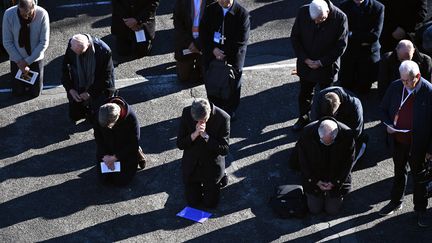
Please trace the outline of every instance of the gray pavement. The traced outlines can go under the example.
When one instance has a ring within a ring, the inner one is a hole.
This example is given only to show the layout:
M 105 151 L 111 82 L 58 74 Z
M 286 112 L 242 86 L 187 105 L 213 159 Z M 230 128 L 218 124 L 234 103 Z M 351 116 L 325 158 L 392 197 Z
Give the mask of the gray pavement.
M 267 203 L 275 185 L 299 183 L 299 175 L 288 168 L 288 157 L 298 135 L 289 129 L 295 121 L 297 110 L 298 79 L 290 75 L 294 61 L 288 36 L 298 7 L 306 1 L 289 0 L 273 1 L 269 0 L 242 1 L 252 14 L 252 35 L 247 57 L 242 98 L 237 121 L 232 124 L 230 153 L 227 159 L 227 170 L 231 183 L 223 190 L 221 203 L 217 209 L 211 211 L 214 216 L 202 225 L 175 216 L 185 205 L 180 173 L 180 160 L 182 153 L 175 145 L 178 123 L 182 108 L 190 103 L 194 97 L 205 97 L 204 87 L 178 84 L 173 72 L 171 11 L 174 1 L 162 1 L 158 13 L 158 41 L 152 56 L 120 64 L 116 69 L 117 87 L 136 112 L 141 124 L 141 145 L 152 161 L 146 169 L 138 173 L 132 184 L 125 188 L 113 188 L 100 185 L 95 175 L 95 145 L 91 128 L 84 122 L 74 126 L 68 121 L 66 94 L 61 87 L 46 89 L 41 97 L 31 100 L 15 99 L 8 93 L 0 93 L 0 242 L 28 242 L 41 241 L 64 242 L 105 242 L 118 241 L 151 242 L 285 242 L 289 241 L 310 242 L 430 242 L 432 227 L 421 229 L 417 227 L 412 208 L 412 191 L 410 185 L 403 210 L 390 217 L 379 217 L 377 212 L 387 201 L 391 185 L 392 163 L 385 142 L 384 132 L 377 118 L 378 97 L 375 89 L 368 95 L 361 98 L 365 108 L 366 132 L 371 137 L 365 157 L 358 163 L 353 176 L 354 190 L 347 198 L 341 214 L 336 217 L 320 215 L 297 219 L 280 220 L 274 217 Z M 47 54 L 47 85 L 59 85 L 59 67 L 67 39 L 76 31 L 94 33 L 109 42 L 109 5 L 95 5 L 64 10 L 60 5 L 93 1 L 40 1 L 51 13 L 52 28 L 51 44 Z M 0 62 L 0 88 L 8 88 L 8 62 Z

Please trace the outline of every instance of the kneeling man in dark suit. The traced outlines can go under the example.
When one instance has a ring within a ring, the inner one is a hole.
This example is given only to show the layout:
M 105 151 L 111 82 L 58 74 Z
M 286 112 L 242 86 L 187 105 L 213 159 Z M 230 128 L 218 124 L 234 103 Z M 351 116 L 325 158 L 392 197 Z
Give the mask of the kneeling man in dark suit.
M 189 206 L 196 207 L 202 203 L 203 207 L 212 208 L 216 207 L 219 201 L 220 188 L 219 184 L 224 176 L 225 164 L 225 157 L 228 153 L 229 149 L 230 121 L 230 116 L 221 109 L 210 103 L 204 99 L 197 99 L 193 101 L 192 105 L 183 109 L 177 140 L 177 145 L 179 149 L 184 150 L 182 161 L 182 168 L 183 180 L 185 187 L 185 194 L 187 202 Z
M 298 142 L 299 158 L 302 176 L 303 186 L 306 194 L 309 211 L 314 214 L 319 213 L 324 209 L 327 213 L 332 214 L 338 213 L 343 202 L 343 198 L 351 189 L 351 171 L 354 159 L 354 134 L 352 130 L 344 124 L 337 121 L 331 117 L 324 117 L 323 119 L 313 122 L 306 126 Z

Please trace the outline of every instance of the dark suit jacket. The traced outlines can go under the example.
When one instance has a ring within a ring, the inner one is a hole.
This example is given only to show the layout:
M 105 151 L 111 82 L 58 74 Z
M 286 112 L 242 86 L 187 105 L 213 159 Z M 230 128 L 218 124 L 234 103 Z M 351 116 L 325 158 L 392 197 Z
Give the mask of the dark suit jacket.
M 175 59 L 178 60 L 185 58 L 182 53 L 183 49 L 187 49 L 192 41 L 198 49 L 202 49 L 201 48 L 200 38 L 194 39 L 192 34 L 192 30 L 194 15 L 194 9 L 193 0 L 177 0 L 175 6 L 173 16 L 174 30 L 175 36 L 174 40 L 175 50 Z M 204 13 L 206 6 L 213 2 L 213 0 L 202 0 L 200 14 L 200 20 Z
M 100 168 L 99 164 L 102 160 L 103 156 L 108 155 L 115 155 L 121 163 L 121 172 L 122 181 L 126 182 L 130 180 L 136 172 L 138 163 L 138 150 L 140 135 L 140 127 L 136 116 L 131 107 L 127 104 L 125 100 L 119 97 L 115 97 L 107 100 L 105 103 L 117 103 L 123 110 L 122 114 L 112 129 L 101 127 L 98 122 L 95 122 L 94 131 L 95 140 L 97 145 L 96 157 L 97 161 L 97 168 Z
M 333 86 L 322 90 L 317 94 L 313 98 L 313 102 L 311 108 L 311 113 L 310 117 L 312 121 L 318 120 L 325 116 L 327 116 L 330 114 L 324 114 L 321 109 L 321 104 L 324 99 L 325 94 L 332 92 L 336 93 L 339 96 L 341 103 L 335 116 L 334 117 L 336 120 L 343 123 L 353 130 L 355 134 L 355 138 L 358 138 L 363 131 L 364 124 L 363 115 L 363 110 L 361 102 L 354 94 L 349 91 L 337 86 Z
M 212 3 L 206 8 L 200 24 L 200 34 L 203 50 L 204 64 L 207 69 L 211 60 L 215 59 L 213 53 L 213 49 L 217 47 L 222 50 L 223 50 L 226 56 L 226 61 L 233 66 L 237 72 L 241 72 L 243 68 L 244 64 L 247 47 L 247 43 L 249 38 L 250 25 L 249 12 L 245 9 L 235 0 L 232 6 L 224 18 L 223 15 L 223 11 L 221 6 L 216 2 Z M 224 45 L 219 44 L 214 42 L 214 33 L 220 31 L 222 24 L 224 21 L 224 34 L 226 38 Z
M 401 63 L 398 58 L 396 51 L 385 53 L 382 57 L 379 65 L 378 86 L 380 97 L 383 97 L 389 85 L 394 81 L 400 78 L 399 67 Z M 422 77 L 429 81 L 431 80 L 432 70 L 432 59 L 427 55 L 420 52 L 416 49 L 413 56 L 412 61 L 416 62 L 419 66 Z
M 391 36 L 393 31 L 399 26 L 403 28 L 406 32 L 410 33 L 414 33 L 416 29 L 421 26 L 422 22 L 426 19 L 427 13 L 427 0 L 380 0 L 384 5 L 386 9 L 385 11 L 383 32 L 381 37 L 382 51 L 384 53 L 393 50 L 397 44 L 397 41 Z
M 380 47 L 379 38 L 382 31 L 384 19 L 384 6 L 376 0 L 369 0 L 359 7 L 355 4 L 353 0 L 347 0 L 340 5 L 340 9 L 347 15 L 350 33 L 348 40 L 348 45 L 344 57 L 351 58 L 360 58 L 368 60 L 374 63 L 378 62 L 380 58 Z
M 327 182 L 330 181 L 335 187 L 329 192 L 332 197 L 343 195 L 347 193 L 351 190 L 351 171 L 354 159 L 354 135 L 352 130 L 343 123 L 338 122 L 339 132 L 333 144 L 326 147 L 329 149 L 328 154 L 323 149 L 324 144 L 321 144 L 318 132 L 318 128 L 321 120 L 310 123 L 305 127 L 301 135 L 297 144 L 299 153 L 299 160 L 302 176 L 303 185 L 305 192 L 317 195 L 320 195 L 322 192 L 316 184 L 319 180 Z M 326 156 L 328 156 L 328 160 L 325 160 Z
M 411 150 L 411 157 L 416 161 L 424 161 L 426 153 L 432 153 L 432 85 L 422 77 L 418 84 L 419 87 L 415 89 L 414 94 L 412 139 Z M 401 80 L 395 80 L 388 88 L 380 105 L 380 117 L 382 122 L 388 124 L 393 124 L 394 117 L 399 108 L 402 95 L 403 84 Z
M 114 69 L 111 50 L 107 44 L 101 40 L 95 37 L 91 37 L 94 43 L 96 64 L 95 69 L 95 77 L 94 82 L 87 91 L 90 95 L 92 99 L 97 99 L 101 97 L 107 98 L 110 93 L 107 89 L 114 88 L 115 77 L 114 79 Z M 71 48 L 70 39 L 68 45 L 66 52 L 64 56 L 62 68 L 62 77 L 61 82 L 69 96 L 69 90 L 73 88 L 79 92 L 83 92 L 85 90 L 78 90 L 77 83 L 77 78 L 74 71 L 70 72 L 70 70 L 76 70 L 76 55 Z
M 327 83 L 335 81 L 340 67 L 340 58 L 346 49 L 348 38 L 348 23 L 346 15 L 329 1 L 325 0 L 329 4 L 330 12 L 328 18 L 322 23 L 318 27 L 311 18 L 309 12 L 309 5 L 305 5 L 300 8 L 291 32 L 291 40 L 297 59 L 297 74 L 302 78 L 308 81 L 314 82 Z M 315 70 L 308 67 L 304 62 L 308 58 L 315 60 L 320 60 L 323 66 Z
M 155 20 L 156 10 L 159 4 L 159 0 L 112 0 L 112 19 L 111 32 L 113 35 L 126 37 L 132 36 L 135 38 L 133 31 L 127 27 L 124 23 L 123 18 L 129 18 L 134 17 L 138 22 L 138 23 L 143 25 L 146 35 L 146 39 L 154 39 L 155 35 Z
M 183 109 L 177 140 L 177 145 L 179 149 L 184 150 L 182 161 L 182 169 L 183 181 L 186 183 L 190 181 L 204 181 L 214 183 L 218 183 L 224 174 L 225 166 L 225 157 L 228 153 L 229 149 L 230 121 L 229 115 L 221 109 L 211 104 L 211 114 L 209 119 L 206 124 L 206 131 L 209 136 L 208 142 L 199 136 L 195 141 L 192 142 L 191 135 L 195 130 L 197 122 L 191 117 L 191 107 L 187 107 Z

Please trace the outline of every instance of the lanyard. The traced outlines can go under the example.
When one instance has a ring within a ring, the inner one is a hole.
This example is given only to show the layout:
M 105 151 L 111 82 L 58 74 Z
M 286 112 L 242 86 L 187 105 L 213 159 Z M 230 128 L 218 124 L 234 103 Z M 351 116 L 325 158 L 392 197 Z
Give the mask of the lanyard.
M 199 15 L 201 7 L 202 1 L 203 0 L 199 0 L 199 4 L 197 6 L 197 2 L 198 1 L 194 0 L 194 19 L 197 18 L 198 14 Z
M 397 122 L 398 122 L 399 114 L 400 111 L 402 107 L 408 99 L 410 96 L 414 91 L 413 89 L 411 92 L 404 87 L 402 90 L 401 101 L 400 100 L 400 105 L 397 112 L 396 113 L 394 119 L 393 125 L 396 126 Z M 404 91 L 407 90 L 407 95 L 404 99 Z

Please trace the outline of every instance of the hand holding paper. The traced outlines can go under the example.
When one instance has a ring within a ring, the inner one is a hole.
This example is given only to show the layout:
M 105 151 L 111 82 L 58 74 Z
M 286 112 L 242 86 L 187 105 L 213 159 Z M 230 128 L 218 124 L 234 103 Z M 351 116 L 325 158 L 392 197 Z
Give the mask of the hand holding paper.
M 107 166 L 107 163 L 103 162 L 100 163 L 101 168 L 101 172 L 103 173 L 107 173 L 120 172 L 120 162 L 118 161 L 116 162 L 114 162 L 113 165 L 112 169 Z

